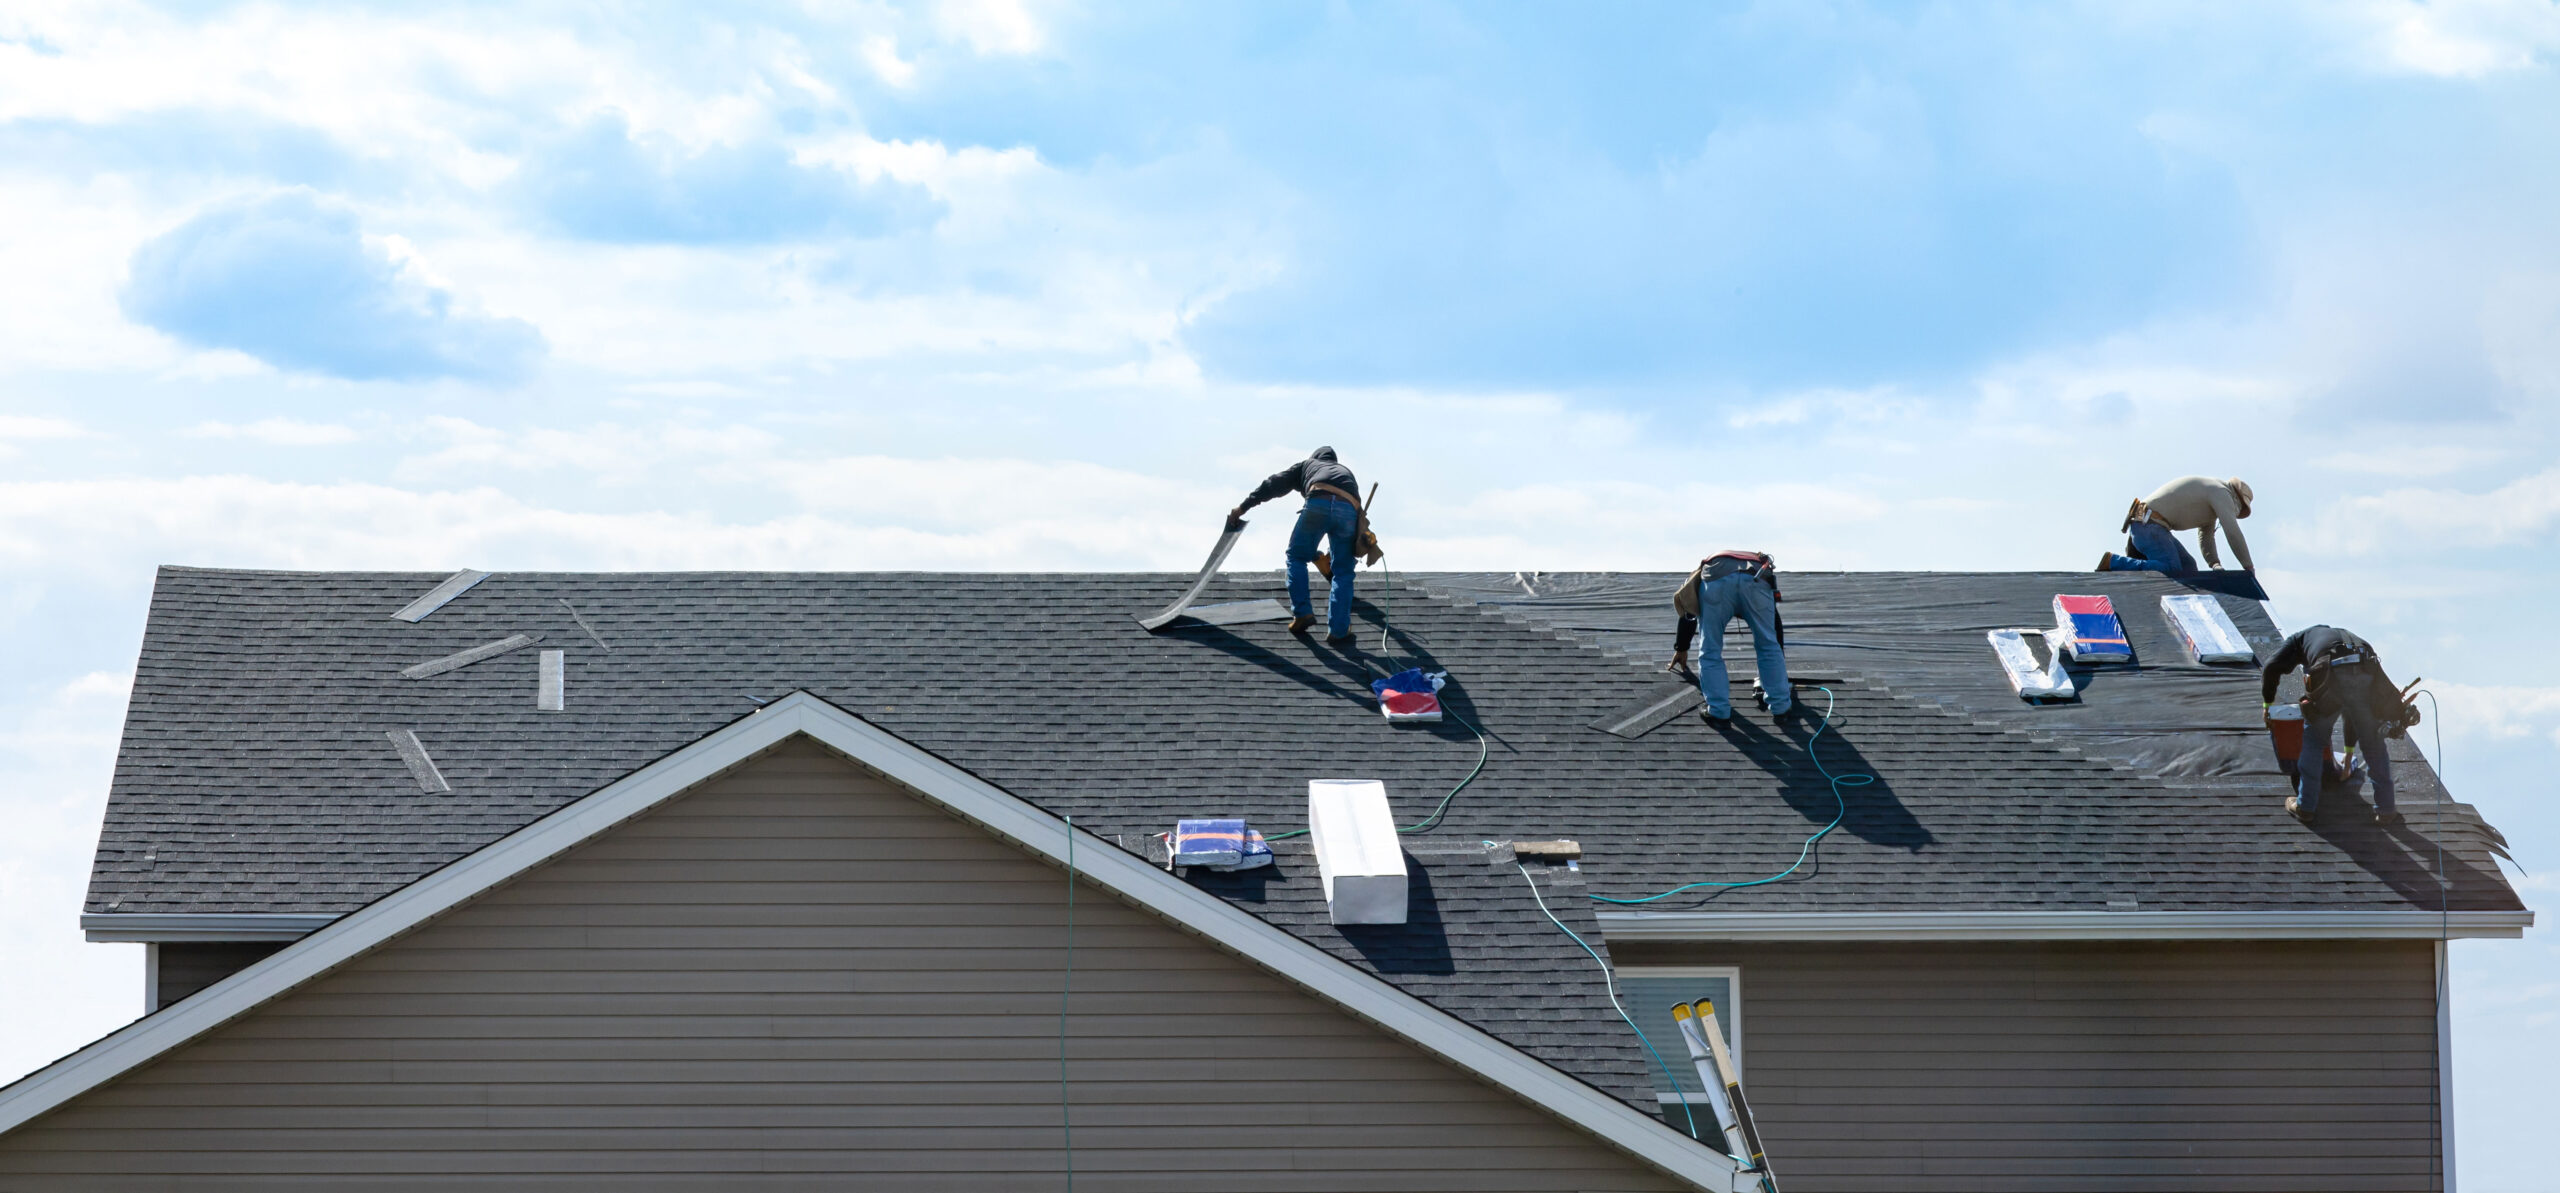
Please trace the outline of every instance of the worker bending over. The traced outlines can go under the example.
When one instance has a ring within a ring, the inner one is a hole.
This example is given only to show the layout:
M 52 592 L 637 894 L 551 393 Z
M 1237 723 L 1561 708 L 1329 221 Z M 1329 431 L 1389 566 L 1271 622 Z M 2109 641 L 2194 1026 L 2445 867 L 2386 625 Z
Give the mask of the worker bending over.
M 2406 704 L 2383 671 L 2373 647 L 2352 632 L 2317 624 L 2287 638 L 2263 669 L 2262 702 L 2269 709 L 2283 677 L 2298 666 L 2305 670 L 2304 731 L 2297 761 L 2296 795 L 2286 799 L 2286 811 L 2307 825 L 2317 815 L 2333 726 L 2343 720 L 2350 762 L 2360 749 L 2372 778 L 2377 825 L 2389 826 L 2401 823 L 2385 736 L 2398 736 L 2418 720 L 2414 705 Z
M 2221 568 L 2216 541 L 2217 524 L 2226 537 L 2242 569 L 2254 571 L 2254 565 L 2238 522 L 2251 514 L 2252 491 L 2247 484 L 2237 478 L 2222 480 L 2189 475 L 2166 483 L 2146 498 L 2133 502 L 2124 524 L 2128 554 L 2103 553 L 2097 571 L 2148 570 L 2179 574 L 2197 571 L 2195 560 L 2171 532 L 2198 530 L 2200 545 L 2207 567 Z
M 1783 651 L 1783 627 L 1776 605 L 1781 599 L 1774 560 L 1764 553 L 1727 550 L 1704 560 L 1683 582 L 1672 598 L 1678 619 L 1672 670 L 1686 670 L 1692 637 L 1705 627 L 1695 674 L 1705 705 L 1700 715 L 1715 722 L 1731 718 L 1730 680 L 1722 649 L 1722 638 L 1731 620 L 1741 618 L 1753 637 L 1763 698 L 1771 715 L 1785 715 L 1794 707 Z
M 1354 598 L 1354 560 L 1361 552 L 1366 530 L 1357 479 L 1328 446 L 1317 448 L 1307 459 L 1276 472 L 1262 482 L 1228 516 L 1232 524 L 1257 505 L 1294 490 L 1307 499 L 1299 514 L 1286 551 L 1288 589 L 1293 617 L 1288 627 L 1292 634 L 1305 634 L 1314 623 L 1307 571 L 1320 539 L 1328 540 L 1332 561 L 1328 613 L 1329 643 L 1338 647 L 1351 645 L 1350 619 Z M 1368 541 L 1368 562 L 1374 565 L 1381 555 L 1372 536 Z

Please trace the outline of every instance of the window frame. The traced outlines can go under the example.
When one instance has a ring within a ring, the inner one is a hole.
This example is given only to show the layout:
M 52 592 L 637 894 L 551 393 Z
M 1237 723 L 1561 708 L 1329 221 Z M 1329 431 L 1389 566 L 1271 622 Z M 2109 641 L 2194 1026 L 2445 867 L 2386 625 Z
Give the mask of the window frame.
M 1639 964 L 1613 967 L 1613 980 L 1701 978 L 1724 979 L 1728 984 L 1730 1006 L 1718 1006 L 1717 1011 L 1720 1022 L 1729 1024 L 1729 1050 L 1737 1076 L 1747 1082 L 1746 1039 L 1743 1012 L 1745 998 L 1742 967 L 1738 965 L 1661 965 Z M 1676 1093 L 1656 1090 L 1657 1101 L 1664 1106 L 1710 1104 L 1705 1093 Z M 1664 1058 L 1668 1063 L 1679 1063 L 1687 1060 L 1686 1047 L 1682 1046 L 1677 1060 L 1667 1053 Z

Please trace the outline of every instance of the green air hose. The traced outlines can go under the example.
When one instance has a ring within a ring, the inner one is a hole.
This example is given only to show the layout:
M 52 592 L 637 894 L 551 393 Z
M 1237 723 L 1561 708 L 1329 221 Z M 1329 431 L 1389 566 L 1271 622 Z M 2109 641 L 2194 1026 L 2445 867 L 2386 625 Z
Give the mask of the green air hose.
M 1827 687 L 1818 687 L 1827 697 L 1826 709 L 1820 726 L 1806 744 L 1807 753 L 1817 769 L 1829 782 L 1838 809 L 1832 821 L 1806 839 L 1796 861 L 1784 870 L 1766 877 L 1738 882 L 1712 881 L 1694 882 L 1651 895 L 1632 898 L 1618 898 L 1595 895 L 1589 896 L 1596 901 L 1614 904 L 1644 904 L 1701 888 L 1735 889 L 1775 883 L 1791 875 L 1802 867 L 1819 841 L 1838 828 L 1845 818 L 1844 787 L 1869 785 L 1877 781 L 1873 775 L 1857 773 L 1834 775 L 1823 766 L 1814 744 L 1829 727 L 1836 704 L 1836 694 Z
M 1604 978 L 1604 988 L 1613 1007 L 1634 1033 L 1669 1081 L 1671 1090 L 1678 1091 L 1682 1088 L 1675 1074 L 1623 1006 L 1614 991 L 1614 976 L 1610 967 L 1585 940 L 1562 922 L 1545 903 L 1534 878 L 1524 865 L 1515 860 L 1515 864 L 1527 882 L 1542 914 L 1586 952 L 1601 968 Z M 1701 1138 L 1691 1106 L 1684 1097 L 1681 1104 L 1693 1138 Z

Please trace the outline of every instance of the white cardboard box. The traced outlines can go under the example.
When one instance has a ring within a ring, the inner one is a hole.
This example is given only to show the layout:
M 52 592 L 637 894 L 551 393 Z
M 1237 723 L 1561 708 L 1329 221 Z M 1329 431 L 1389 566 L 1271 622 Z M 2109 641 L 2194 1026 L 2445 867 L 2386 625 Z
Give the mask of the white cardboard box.
M 1309 830 L 1333 924 L 1403 924 L 1408 916 L 1408 878 L 1404 857 L 1382 780 L 1310 780 L 1309 785 Z

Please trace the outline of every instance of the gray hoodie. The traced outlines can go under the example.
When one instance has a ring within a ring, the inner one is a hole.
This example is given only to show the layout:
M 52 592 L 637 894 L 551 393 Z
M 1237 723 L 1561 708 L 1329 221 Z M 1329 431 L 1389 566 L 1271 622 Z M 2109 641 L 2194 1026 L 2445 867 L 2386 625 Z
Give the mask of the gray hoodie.
M 1353 472 L 1338 462 L 1332 447 L 1324 446 L 1317 449 L 1305 460 L 1276 472 L 1259 484 L 1238 507 L 1241 512 L 1291 491 L 1309 495 L 1311 485 L 1324 484 L 1353 495 L 1356 503 L 1360 490 Z

